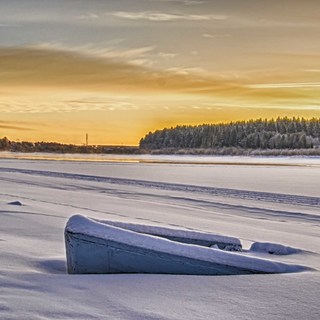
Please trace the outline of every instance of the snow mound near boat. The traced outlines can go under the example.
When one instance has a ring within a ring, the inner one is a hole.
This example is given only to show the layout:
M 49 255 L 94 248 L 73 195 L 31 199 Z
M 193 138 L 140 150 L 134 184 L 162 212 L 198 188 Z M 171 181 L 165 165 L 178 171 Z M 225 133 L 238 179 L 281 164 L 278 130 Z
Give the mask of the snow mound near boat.
M 157 273 L 221 275 L 263 273 L 279 273 L 298 272 L 308 269 L 300 265 L 287 264 L 257 257 L 247 256 L 243 253 L 226 251 L 212 247 L 216 241 L 218 248 L 225 246 L 229 248 L 232 244 L 241 248 L 241 243 L 239 239 L 206 233 L 184 230 L 141 225 L 91 219 L 80 215 L 76 215 L 70 218 L 66 226 L 65 233 L 68 273 Z M 199 244 L 198 240 L 205 242 Z
M 300 253 L 302 252 L 302 250 L 295 248 L 287 246 L 282 245 L 277 243 L 259 242 L 256 242 L 251 245 L 250 250 L 250 251 L 255 252 L 272 254 L 277 255 L 288 255 Z

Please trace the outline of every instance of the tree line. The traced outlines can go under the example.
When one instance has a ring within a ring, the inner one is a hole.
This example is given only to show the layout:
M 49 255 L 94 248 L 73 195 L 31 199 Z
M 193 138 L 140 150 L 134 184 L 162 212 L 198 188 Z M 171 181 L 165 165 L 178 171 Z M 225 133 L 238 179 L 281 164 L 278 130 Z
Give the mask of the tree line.
M 300 149 L 299 154 L 304 150 L 309 149 L 302 154 L 319 154 L 320 146 L 320 118 L 314 118 L 310 119 L 281 117 L 272 120 L 262 119 L 214 124 L 206 124 L 194 126 L 186 125 L 167 128 L 150 132 L 143 138 L 140 141 L 139 147 L 129 146 L 78 145 L 70 144 L 64 144 L 52 142 L 43 142 L 11 141 L 5 137 L 0 140 L 0 151 L 23 152 L 75 153 L 100 154 L 106 153 L 117 154 L 169 153 L 193 154 L 247 154 L 247 151 L 254 152 L 267 152 L 271 155 L 280 154 L 280 150 L 291 150 Z
M 15 141 L 10 141 L 7 137 L 3 137 L 5 138 L 0 139 L 0 151 L 23 152 L 27 153 L 32 152 L 60 153 L 75 153 L 98 154 L 134 154 L 139 152 L 138 147 L 128 146 L 114 146 L 92 145 L 82 145 L 66 144 L 51 142 L 36 142 L 36 143 L 24 141 L 19 142 Z
M 214 124 L 205 124 L 194 126 L 188 125 L 178 126 L 150 132 L 140 140 L 140 148 L 145 150 L 170 149 L 194 149 L 198 148 L 205 149 L 209 149 L 234 147 L 248 149 L 306 149 L 320 147 L 320 118 L 314 118 L 310 119 L 298 118 L 279 117 L 276 119 L 261 119 Z

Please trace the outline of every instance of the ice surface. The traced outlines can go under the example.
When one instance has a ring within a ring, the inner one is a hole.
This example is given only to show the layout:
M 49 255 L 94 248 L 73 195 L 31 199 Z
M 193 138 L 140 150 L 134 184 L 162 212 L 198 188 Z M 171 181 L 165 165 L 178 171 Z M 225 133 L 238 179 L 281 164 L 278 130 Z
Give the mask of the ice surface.
M 230 236 L 241 240 L 246 251 L 253 242 L 276 243 L 304 251 L 300 254 L 282 255 L 267 255 L 268 259 L 288 264 L 302 264 L 320 270 L 320 252 L 319 233 L 320 221 L 319 202 L 320 160 L 304 158 L 298 159 L 280 159 L 281 166 L 267 163 L 268 159 L 238 159 L 248 165 L 237 166 L 230 157 L 221 157 L 221 162 L 229 161 L 229 165 L 120 163 L 41 161 L 0 159 L 0 320 L 33 319 L 170 319 L 216 319 L 221 320 L 268 319 L 319 320 L 320 275 L 318 271 L 284 274 L 210 277 L 204 276 L 136 275 L 66 275 L 65 254 L 63 232 L 67 220 L 74 214 L 88 215 L 100 220 L 114 220 L 124 223 L 145 224 L 197 230 Z M 266 257 L 264 253 L 248 251 L 247 256 Z M 19 200 L 24 206 L 12 206 L 7 203 Z M 250 161 L 258 161 L 266 164 L 259 166 L 250 166 Z

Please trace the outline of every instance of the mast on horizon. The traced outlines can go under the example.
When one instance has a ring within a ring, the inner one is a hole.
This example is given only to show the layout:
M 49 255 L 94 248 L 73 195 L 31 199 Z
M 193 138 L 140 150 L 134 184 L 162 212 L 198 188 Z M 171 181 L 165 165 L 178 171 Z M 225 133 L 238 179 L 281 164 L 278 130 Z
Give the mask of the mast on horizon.
M 88 133 L 86 133 L 86 146 L 88 146 Z

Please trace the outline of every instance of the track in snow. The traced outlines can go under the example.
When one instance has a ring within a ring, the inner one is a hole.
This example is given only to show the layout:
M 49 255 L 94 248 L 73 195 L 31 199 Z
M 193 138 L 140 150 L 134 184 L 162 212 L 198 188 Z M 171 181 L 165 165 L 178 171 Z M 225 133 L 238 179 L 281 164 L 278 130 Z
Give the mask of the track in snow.
M 46 171 L 9 168 L 0 168 L 0 172 L 9 172 L 57 178 L 61 178 L 86 181 L 101 182 L 112 184 L 131 186 L 164 190 L 171 191 L 177 191 L 197 193 L 207 194 L 215 196 L 231 197 L 240 199 L 278 203 L 316 207 L 320 207 L 320 198 L 318 197 L 286 194 L 253 191 L 233 189 L 212 187 L 201 186 L 182 184 L 159 182 L 155 182 L 142 180 L 107 177 L 88 175 Z

